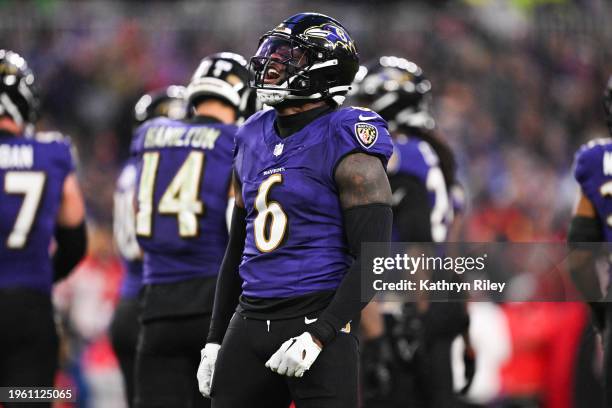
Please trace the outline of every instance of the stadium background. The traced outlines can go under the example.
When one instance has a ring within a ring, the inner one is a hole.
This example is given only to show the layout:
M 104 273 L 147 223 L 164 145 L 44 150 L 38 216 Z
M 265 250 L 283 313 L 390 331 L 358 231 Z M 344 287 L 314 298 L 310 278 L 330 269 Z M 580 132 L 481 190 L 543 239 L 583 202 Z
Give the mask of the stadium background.
M 284 18 L 299 11 L 318 11 L 339 18 L 352 34 L 364 63 L 382 54 L 403 56 L 419 64 L 433 83 L 434 113 L 440 133 L 451 143 L 459 161 L 459 178 L 466 190 L 468 205 L 461 238 L 471 241 L 509 240 L 516 241 L 563 241 L 576 189 L 571 172 L 573 153 L 582 142 L 607 135 L 600 96 L 612 68 L 609 45 L 612 41 L 612 4 L 604 0 L 538 0 L 392 1 L 292 1 L 250 0 L 162 2 L 53 1 L 4 1 L 0 2 L 0 46 L 20 52 L 33 66 L 43 98 L 42 129 L 58 129 L 70 135 L 79 151 L 79 173 L 85 192 L 92 237 L 89 256 L 75 275 L 56 289 L 55 298 L 66 322 L 65 381 L 80 386 L 82 401 L 88 400 L 95 406 L 120 406 L 121 390 L 117 371 L 104 333 L 112 314 L 121 272 L 111 240 L 113 186 L 120 165 L 126 157 L 132 124 L 132 107 L 141 93 L 170 84 L 186 84 L 202 56 L 219 51 L 235 51 L 249 57 L 254 53 L 259 36 Z

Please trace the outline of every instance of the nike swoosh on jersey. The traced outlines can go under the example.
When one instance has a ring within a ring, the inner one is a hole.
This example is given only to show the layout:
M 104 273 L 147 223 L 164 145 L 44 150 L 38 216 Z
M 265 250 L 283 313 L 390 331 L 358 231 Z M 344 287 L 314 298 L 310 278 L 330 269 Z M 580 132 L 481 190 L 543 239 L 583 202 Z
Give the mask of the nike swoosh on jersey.
M 304 319 L 306 325 L 316 322 L 314 321 L 317 321 L 317 318 L 312 319 L 308 319 L 306 316 Z
M 378 117 L 376 116 L 367 116 L 359 115 L 359 120 L 364 121 L 373 120 L 371 119 L 375 119 Z

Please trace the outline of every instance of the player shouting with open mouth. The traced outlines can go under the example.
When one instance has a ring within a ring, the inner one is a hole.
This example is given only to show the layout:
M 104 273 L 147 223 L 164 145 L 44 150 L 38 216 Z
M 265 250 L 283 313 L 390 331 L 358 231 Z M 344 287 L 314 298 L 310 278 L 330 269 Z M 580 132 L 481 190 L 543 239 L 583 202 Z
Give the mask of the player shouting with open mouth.
M 261 38 L 257 54 L 251 59 L 252 87 L 256 88 L 261 101 L 274 107 L 251 117 L 237 133 L 234 157 L 234 185 L 236 197 L 229 242 L 220 271 L 211 325 L 198 372 L 200 390 L 206 396 L 212 396 L 212 407 L 287 407 L 292 399 L 298 407 L 357 407 L 358 345 L 355 334 L 361 308 L 360 271 L 361 243 L 366 242 L 389 242 L 392 222 L 391 191 L 384 167 L 392 152 L 392 143 L 384 120 L 372 111 L 353 108 L 339 109 L 358 69 L 358 55 L 352 39 L 339 22 L 322 14 L 302 13 L 291 17 Z

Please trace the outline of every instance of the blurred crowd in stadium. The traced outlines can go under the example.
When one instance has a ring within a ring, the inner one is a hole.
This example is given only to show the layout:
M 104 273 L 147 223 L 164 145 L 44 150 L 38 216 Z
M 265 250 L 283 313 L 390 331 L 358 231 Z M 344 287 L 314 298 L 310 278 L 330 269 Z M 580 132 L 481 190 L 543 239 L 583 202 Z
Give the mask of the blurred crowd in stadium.
M 458 158 L 459 180 L 465 189 L 468 203 L 461 238 L 470 241 L 563 241 L 576 189 L 571 170 L 575 148 L 588 140 L 607 135 L 600 96 L 612 66 L 610 53 L 612 6 L 604 0 L 578 1 L 463 1 L 450 2 L 392 2 L 374 10 L 369 2 L 308 2 L 307 8 L 336 16 L 350 29 L 360 51 L 362 63 L 388 53 L 408 58 L 420 64 L 433 84 L 433 108 L 438 130 L 449 141 Z M 80 179 L 84 188 L 92 237 L 89 257 L 74 275 L 56 289 L 56 301 L 70 322 L 66 336 L 71 337 L 66 382 L 83 382 L 81 398 L 101 401 L 98 406 L 121 406 L 120 378 L 105 333 L 116 300 L 121 271 L 111 237 L 113 191 L 120 164 L 127 155 L 132 128 L 134 103 L 144 92 L 171 84 L 185 84 L 201 57 L 220 50 L 231 50 L 252 56 L 260 34 L 272 23 L 305 7 L 301 2 L 246 1 L 132 2 L 70 2 L 49 0 L 32 2 L 0 1 L 0 30 L 3 46 L 20 52 L 31 64 L 43 95 L 42 128 L 57 128 L 70 135 L 78 150 Z
M 363 63 L 385 53 L 406 56 L 421 65 L 433 83 L 434 110 L 439 129 L 459 155 L 460 178 L 467 189 L 471 210 L 466 233 L 470 240 L 510 239 L 515 240 L 549 239 L 562 233 L 571 203 L 570 168 L 576 146 L 594 137 L 606 136 L 601 105 L 601 90 L 610 69 L 609 52 L 604 45 L 611 35 L 603 22 L 611 9 L 604 1 L 554 4 L 531 8 L 492 7 L 495 2 L 473 2 L 477 7 L 453 2 L 443 9 L 426 7 L 423 3 L 390 2 L 388 7 L 372 15 L 366 4 L 308 4 L 311 8 L 342 16 L 356 39 Z M 65 130 L 78 144 L 90 218 L 109 226 L 114 171 L 127 153 L 133 104 L 144 91 L 175 83 L 184 84 L 200 57 L 224 48 L 251 55 L 263 23 L 296 8 L 295 4 L 264 2 L 257 8 L 244 2 L 190 2 L 177 6 L 161 3 L 139 8 L 138 3 L 97 2 L 66 6 L 62 2 L 46 1 L 23 6 L 9 3 L 1 18 L 4 42 L 28 56 L 40 82 L 44 97 L 45 125 Z M 12 30 L 26 15 L 31 22 L 26 29 Z M 237 29 L 252 12 L 252 23 Z

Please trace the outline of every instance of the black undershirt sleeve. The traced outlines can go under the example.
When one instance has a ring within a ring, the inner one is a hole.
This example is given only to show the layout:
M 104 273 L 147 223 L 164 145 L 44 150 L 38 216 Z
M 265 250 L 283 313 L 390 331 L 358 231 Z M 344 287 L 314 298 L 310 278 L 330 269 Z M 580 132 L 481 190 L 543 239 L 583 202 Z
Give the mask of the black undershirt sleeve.
M 53 281 L 56 282 L 66 277 L 85 255 L 87 247 L 87 234 L 84 220 L 80 225 L 73 227 L 56 226 L 54 237 L 56 241 L 57 247 L 52 260 L 54 274 Z
M 310 325 L 308 331 L 325 345 L 334 339 L 337 334 L 349 321 L 358 319 L 361 311 L 368 303 L 362 301 L 361 286 L 361 244 L 367 242 L 389 242 L 391 237 L 391 230 L 393 218 L 391 207 L 386 204 L 369 204 L 351 208 L 344 211 L 344 224 L 349 249 L 355 260 L 348 270 L 328 307 L 322 312 L 317 321 Z
M 238 271 L 244 249 L 246 236 L 246 209 L 234 205 L 229 235 L 229 241 L 220 269 L 217 282 L 211 323 L 207 339 L 207 343 L 214 343 L 221 344 L 228 326 L 231 318 L 236 309 L 242 289 L 242 282 Z
M 430 214 L 431 210 L 428 191 L 423 183 L 415 177 L 404 175 L 395 175 L 390 180 L 391 186 L 395 197 L 402 196 L 401 201 L 393 206 L 393 216 L 396 227 L 399 234 L 399 241 L 406 242 L 432 242 Z

